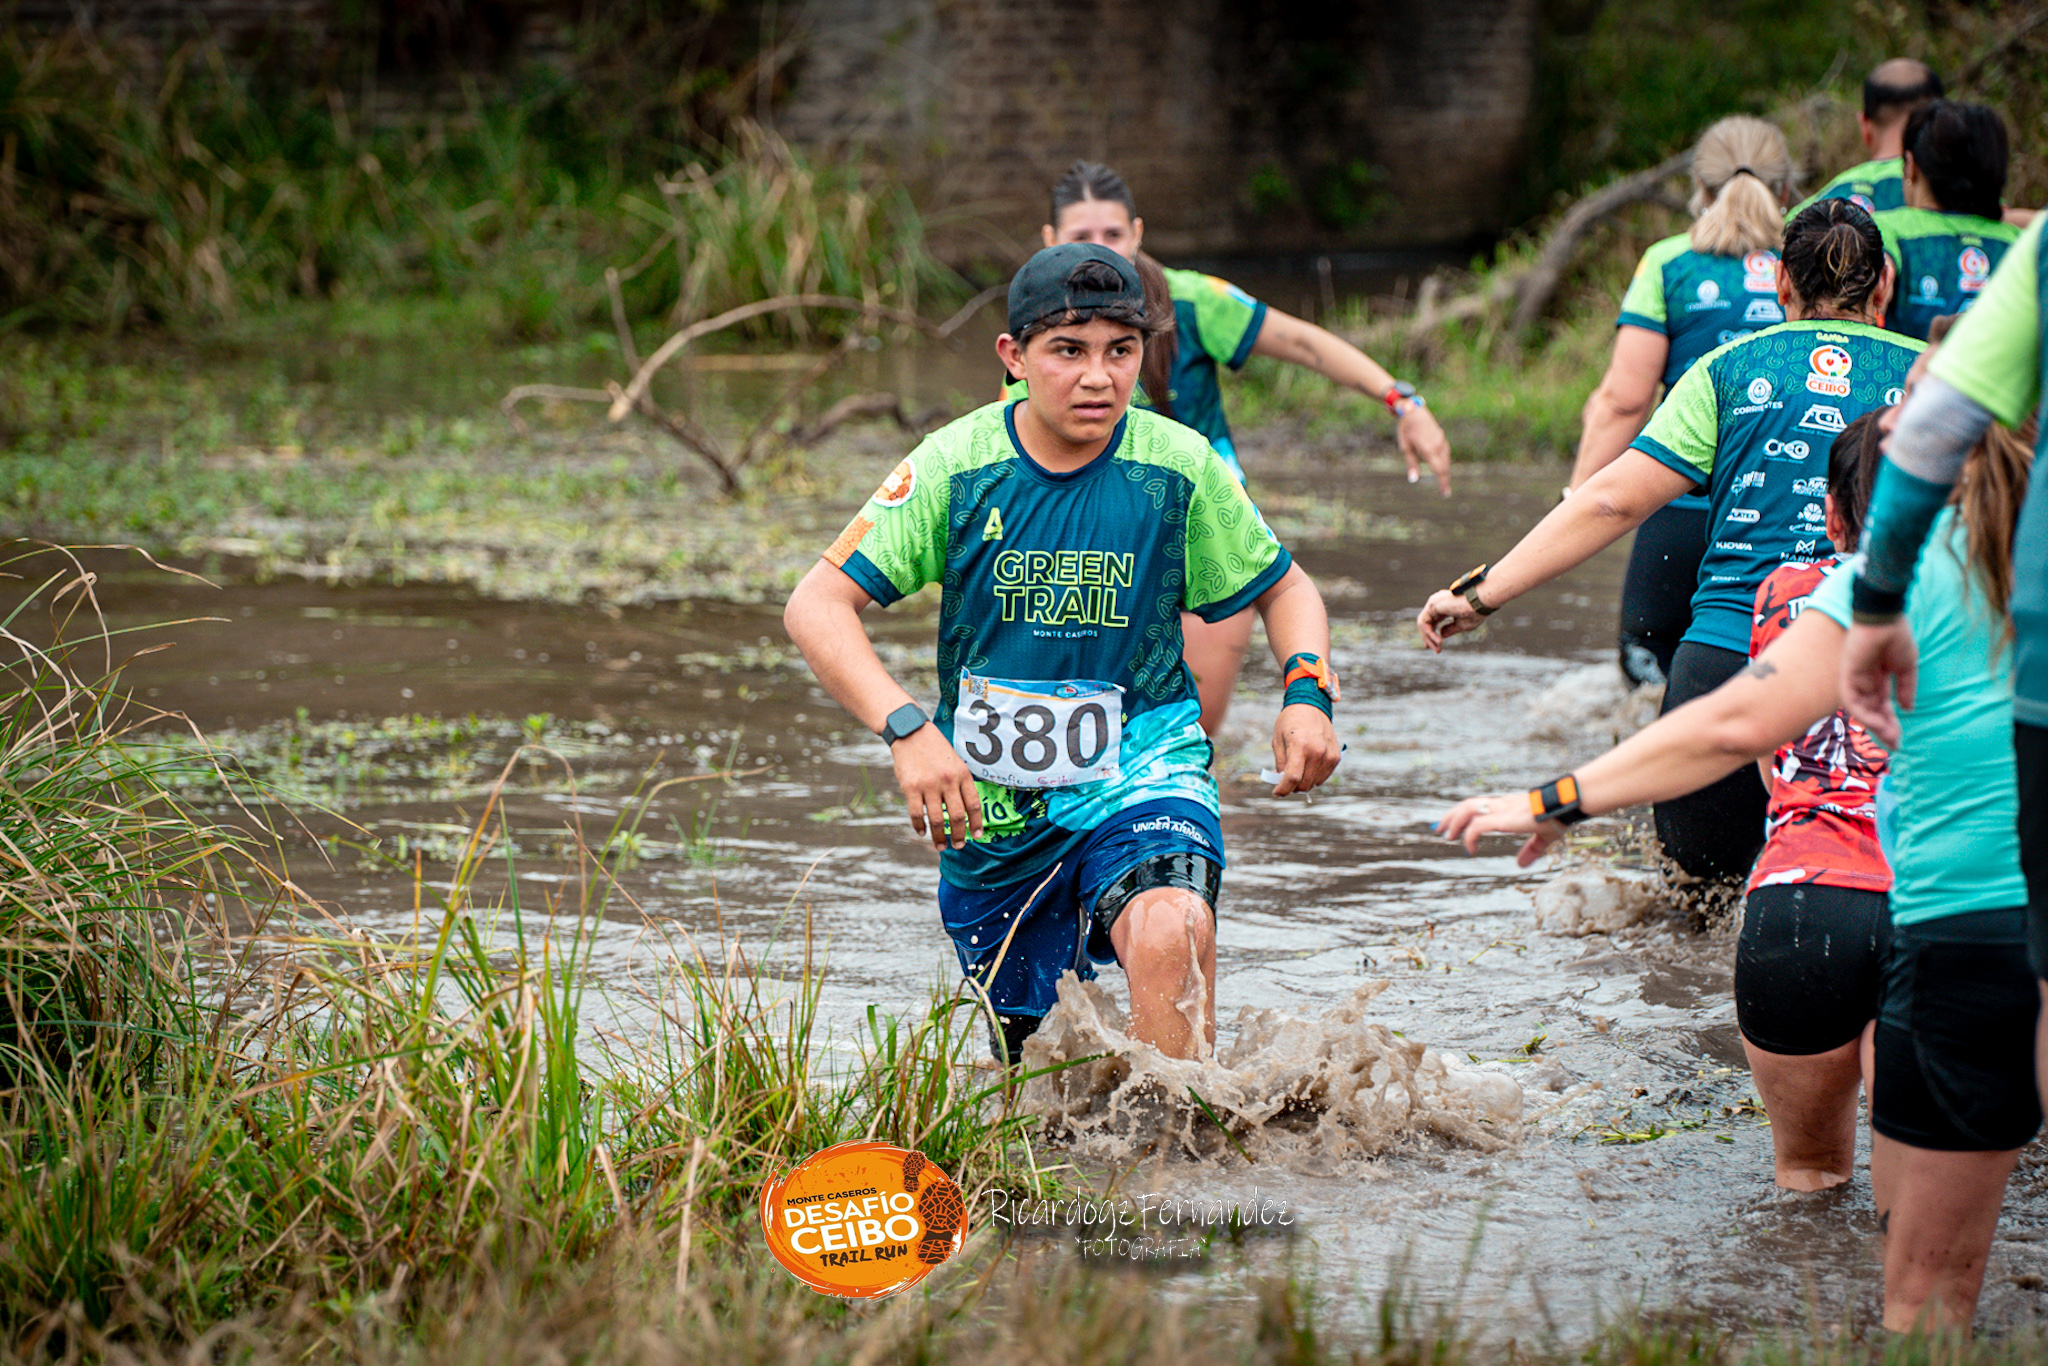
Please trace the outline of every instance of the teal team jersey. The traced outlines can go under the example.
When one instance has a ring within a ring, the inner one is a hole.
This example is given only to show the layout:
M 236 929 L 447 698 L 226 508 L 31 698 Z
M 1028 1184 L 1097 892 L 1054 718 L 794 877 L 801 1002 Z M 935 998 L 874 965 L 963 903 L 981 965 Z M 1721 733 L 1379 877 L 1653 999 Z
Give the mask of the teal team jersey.
M 2043 346 L 2043 324 L 2048 315 L 2042 257 L 2048 253 L 2048 215 L 2037 216 L 2007 253 L 1977 305 L 1962 319 L 1930 361 L 1930 372 L 1981 405 L 2009 428 L 2018 429 L 2033 412 L 2048 381 L 2048 346 Z M 2048 491 L 2048 474 L 2032 477 L 2012 550 L 2016 573 L 2011 608 L 2016 635 L 2013 718 L 2031 726 L 2048 727 Z M 2041 453 L 2048 444 L 2048 426 L 2036 443 L 2036 471 L 2044 469 Z
M 1896 271 L 1896 286 L 1886 317 L 1888 328 L 1924 340 L 1934 317 L 1962 312 L 1971 307 L 1986 287 L 1995 268 L 2019 234 L 2017 227 L 1972 215 L 1906 207 L 1879 212 L 1875 218 Z
M 1793 207 L 1787 214 L 1788 220 L 1818 201 L 1833 198 L 1850 199 L 1871 214 L 1904 206 L 1903 165 L 1902 156 L 1867 161 L 1842 172 L 1813 194 Z
M 2000 615 L 1967 568 L 1967 539 L 1953 509 L 1943 510 L 1922 550 L 1904 610 L 1919 649 L 1919 675 L 1914 707 L 1899 710 L 1900 744 L 1891 759 L 1887 787 L 1897 800 L 1896 836 L 1887 852 L 1895 876 L 1889 904 L 1894 924 L 1909 925 L 1961 913 L 2023 905 L 2029 897 L 2019 861 L 2016 775 L 2011 722 L 2012 670 Z M 1847 628 L 1851 625 L 1852 563 L 1841 566 L 1814 592 L 1807 605 Z
M 1779 257 L 1775 251 L 1759 250 L 1737 258 L 1694 251 L 1688 235 L 1680 234 L 1656 243 L 1643 255 L 1622 302 L 1617 324 L 1644 328 L 1664 335 L 1670 344 L 1662 381 L 1667 390 L 1708 351 L 1786 319 L 1776 296 L 1775 270 Z
M 1827 320 L 1784 323 L 1727 344 L 1704 357 L 1678 381 L 1632 446 L 1707 488 L 1710 507 L 1707 552 L 1701 563 L 1691 623 L 1683 639 L 1747 655 L 1756 589 L 1782 563 L 1815 561 L 1833 553 L 1824 528 L 1829 444 L 1858 415 L 1901 399 L 1906 372 L 1924 344 L 1862 324 Z
M 1616 326 L 1636 326 L 1665 335 L 1669 346 L 1662 381 L 1666 393 L 1703 355 L 1728 342 L 1785 320 L 1775 294 L 1776 253 L 1764 249 L 1738 258 L 1693 251 L 1689 235 L 1681 234 L 1656 243 L 1643 255 L 1622 302 Z M 1705 508 L 1705 498 L 1690 494 L 1673 501 L 1680 508 Z
M 1239 370 L 1251 356 L 1269 308 L 1225 280 L 1192 270 L 1163 269 L 1175 307 L 1175 363 L 1170 379 L 1170 402 L 1174 419 L 1204 435 L 1240 481 L 1244 476 L 1223 408 L 1218 366 Z M 1023 382 L 1011 380 L 1004 387 L 1005 398 L 1024 397 Z M 1153 409 L 1157 404 L 1141 390 L 1133 395 L 1134 405 Z
M 1008 885 L 1043 872 L 1085 833 L 1126 806 L 1177 796 L 1217 807 L 1196 685 L 1182 661 L 1181 611 L 1217 622 L 1242 610 L 1284 575 L 1292 561 L 1212 447 L 1191 429 L 1140 409 L 1129 412 L 1098 457 L 1078 471 L 1055 475 L 1028 458 L 1016 436 L 1015 404 L 997 403 L 960 418 L 925 440 L 875 493 L 825 556 L 884 606 L 931 583 L 942 583 L 937 658 L 940 689 L 934 719 L 949 741 L 966 724 L 968 749 L 986 739 L 974 721 L 956 717 L 963 670 L 979 679 L 1028 682 L 1049 695 L 1067 684 L 1111 684 L 1124 688 L 1117 777 L 1057 787 L 980 785 L 989 825 L 984 839 L 942 854 L 940 875 L 955 886 L 976 889 Z M 1074 736 L 1039 742 L 1039 752 L 1070 739 L 1084 748 L 1102 729 L 1077 726 Z

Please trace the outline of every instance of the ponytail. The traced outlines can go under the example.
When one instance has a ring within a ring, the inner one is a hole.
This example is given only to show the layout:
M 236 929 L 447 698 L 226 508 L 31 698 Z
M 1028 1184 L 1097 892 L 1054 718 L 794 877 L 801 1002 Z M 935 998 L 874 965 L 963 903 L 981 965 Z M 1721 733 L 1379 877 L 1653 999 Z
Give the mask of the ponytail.
M 1790 191 L 1794 169 L 1781 130 L 1764 120 L 1746 116 L 1732 116 L 1715 122 L 1701 137 L 1693 153 L 1694 194 L 1690 205 L 1697 217 L 1690 233 L 1691 248 L 1704 254 L 1739 256 L 1760 250 L 1777 250 L 1782 242 L 1783 222 L 1780 195 Z
M 1966 535 L 1969 567 L 1974 571 L 2009 642 L 2013 629 L 2008 608 L 2014 584 L 2012 552 L 2019 512 L 2026 497 L 2034 451 L 2035 428 L 2033 418 L 2017 433 L 2000 424 L 1993 424 L 1967 458 L 1952 500 Z
M 1134 265 L 1144 289 L 1147 320 L 1156 330 L 1147 333 L 1140 369 L 1140 383 L 1152 409 L 1167 418 L 1174 418 L 1172 382 L 1177 356 L 1177 316 L 1169 285 L 1161 264 L 1141 249 Z

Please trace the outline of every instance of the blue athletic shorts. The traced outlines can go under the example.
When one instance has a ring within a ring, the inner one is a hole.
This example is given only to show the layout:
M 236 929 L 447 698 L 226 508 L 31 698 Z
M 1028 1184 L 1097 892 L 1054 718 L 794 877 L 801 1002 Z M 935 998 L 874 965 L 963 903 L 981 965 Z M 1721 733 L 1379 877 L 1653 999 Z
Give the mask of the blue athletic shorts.
M 1012 884 L 984 890 L 964 889 L 940 882 L 939 909 L 965 974 L 985 988 L 999 1015 L 1028 1017 L 1032 1026 L 1055 1004 L 1059 977 L 1071 968 L 1084 980 L 1095 977 L 1094 964 L 1116 961 L 1107 931 L 1126 903 L 1139 893 L 1159 886 L 1181 886 L 1205 896 L 1212 908 L 1225 857 L 1218 818 L 1202 804 L 1178 797 L 1134 805 L 1098 826 L 1070 848 L 1055 868 Z

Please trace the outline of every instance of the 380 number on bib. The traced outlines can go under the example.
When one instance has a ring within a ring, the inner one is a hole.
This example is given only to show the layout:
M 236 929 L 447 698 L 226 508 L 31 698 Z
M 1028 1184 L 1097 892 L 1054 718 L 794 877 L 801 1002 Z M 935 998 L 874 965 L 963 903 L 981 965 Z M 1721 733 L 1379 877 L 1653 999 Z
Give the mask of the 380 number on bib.
M 974 777 L 1015 788 L 1046 788 L 1112 779 L 1119 774 L 1123 689 L 1117 685 L 1089 680 L 1049 682 L 984 678 L 962 672 L 954 724 L 954 745 Z

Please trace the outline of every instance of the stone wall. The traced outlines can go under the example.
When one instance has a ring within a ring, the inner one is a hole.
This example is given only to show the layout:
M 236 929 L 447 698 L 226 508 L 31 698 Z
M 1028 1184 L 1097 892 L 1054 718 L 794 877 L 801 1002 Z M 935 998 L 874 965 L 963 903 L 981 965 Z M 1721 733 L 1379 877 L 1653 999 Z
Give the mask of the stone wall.
M 1460 244 L 1495 231 L 1519 168 L 1533 88 L 1540 0 L 782 0 L 781 14 L 796 14 L 797 52 L 775 121 L 796 142 L 861 144 L 897 165 L 929 208 L 934 238 L 949 255 L 1011 257 L 1035 235 L 1052 181 L 1077 156 L 1108 162 L 1125 174 L 1147 219 L 1148 242 L 1164 256 Z M 13 0 L 17 21 L 161 34 L 204 28 L 231 41 L 269 27 L 314 44 L 345 11 L 338 0 Z M 576 5 L 565 0 L 468 0 L 467 18 L 505 26 L 499 57 L 546 61 L 567 57 Z M 432 100 L 431 81 L 408 85 L 410 98 Z
M 799 140 L 859 139 L 894 159 L 927 188 L 927 201 L 1000 224 L 1011 249 L 1044 219 L 1048 185 L 1077 156 L 1109 162 L 1126 176 L 1147 219 L 1148 238 L 1164 255 L 1462 243 L 1495 230 L 1517 173 L 1534 89 L 1538 0 L 1056 0 L 805 0 L 808 41 L 781 127 Z

